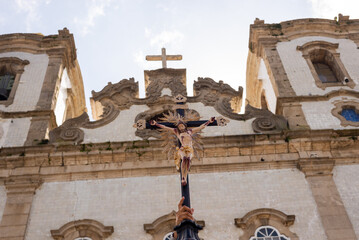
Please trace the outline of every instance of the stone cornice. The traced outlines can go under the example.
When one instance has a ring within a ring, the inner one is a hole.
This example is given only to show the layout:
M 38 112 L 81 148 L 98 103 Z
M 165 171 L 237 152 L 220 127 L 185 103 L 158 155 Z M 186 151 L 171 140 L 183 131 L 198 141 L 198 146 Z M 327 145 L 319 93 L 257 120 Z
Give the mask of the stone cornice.
M 149 141 L 106 143 L 97 144 L 67 145 L 55 147 L 54 145 L 42 145 L 17 148 L 3 148 L 0 152 L 0 182 L 6 181 L 12 177 L 37 175 L 44 181 L 69 181 L 85 179 L 99 179 L 129 177 L 166 175 L 177 174 L 174 163 L 167 160 L 167 155 L 162 152 L 161 141 Z M 204 146 L 204 151 L 201 155 L 201 160 L 194 159 L 191 170 L 192 173 L 222 172 L 235 171 L 264 170 L 290 168 L 296 168 L 301 160 L 301 169 L 307 169 L 308 164 L 303 166 L 305 159 L 318 162 L 322 164 L 328 160 L 335 161 L 335 165 L 350 164 L 359 164 L 359 159 L 355 156 L 359 154 L 358 128 L 353 130 L 288 131 L 283 134 L 266 134 L 203 138 Z
M 27 52 L 35 54 L 47 53 L 51 57 L 59 57 L 63 58 L 66 67 L 71 68 L 76 66 L 75 61 L 77 58 L 76 49 L 73 34 L 71 34 L 67 28 L 62 29 L 64 30 L 59 30 L 57 35 L 52 35 L 44 36 L 41 34 L 35 34 L 19 33 L 0 35 L 0 53 L 5 52 Z
M 262 46 L 275 46 L 276 42 L 286 41 L 305 36 L 326 36 L 336 38 L 348 38 L 354 40 L 358 45 L 359 19 L 352 20 L 347 16 L 339 15 L 338 21 L 334 20 L 309 18 L 307 19 L 300 19 L 282 22 L 275 24 L 265 24 L 263 20 L 256 20 L 250 27 L 250 32 L 249 49 L 254 53 L 261 56 Z

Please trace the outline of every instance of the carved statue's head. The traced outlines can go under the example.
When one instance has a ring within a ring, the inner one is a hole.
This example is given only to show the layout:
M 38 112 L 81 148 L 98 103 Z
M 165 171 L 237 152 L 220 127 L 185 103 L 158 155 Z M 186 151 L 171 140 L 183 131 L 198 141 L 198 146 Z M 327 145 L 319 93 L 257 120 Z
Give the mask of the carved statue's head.
M 177 128 L 179 131 L 180 132 L 186 132 L 187 131 L 187 127 L 186 123 L 185 123 L 181 121 L 180 121 L 177 126 Z

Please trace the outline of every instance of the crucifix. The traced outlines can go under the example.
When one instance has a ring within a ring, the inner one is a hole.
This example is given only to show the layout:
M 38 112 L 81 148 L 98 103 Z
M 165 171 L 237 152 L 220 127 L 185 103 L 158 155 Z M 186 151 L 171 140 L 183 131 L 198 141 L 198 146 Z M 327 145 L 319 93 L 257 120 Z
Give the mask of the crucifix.
M 161 49 L 162 53 L 161 55 L 150 55 L 146 56 L 146 60 L 149 61 L 162 61 L 162 68 L 167 68 L 167 60 L 182 60 L 182 55 L 166 55 L 166 50 L 167 49 L 163 48 Z
M 147 122 L 143 120 L 139 120 L 135 125 L 138 129 L 160 129 L 176 136 L 177 141 L 176 144 L 176 150 L 173 157 L 174 157 L 177 167 L 180 171 L 181 185 L 181 193 L 183 197 L 185 197 L 183 204 L 191 209 L 190 200 L 189 179 L 188 174 L 194 151 L 194 144 L 195 134 L 197 134 L 203 129 L 208 126 L 225 126 L 229 121 L 221 117 L 213 117 L 208 120 L 201 120 L 197 119 L 193 121 L 186 120 L 185 111 L 188 105 L 185 105 L 186 97 L 179 95 L 174 98 L 176 112 L 167 115 L 162 119 L 166 119 L 169 121 L 163 121 L 159 123 L 153 120 Z M 175 227 L 178 234 L 178 240 L 194 240 L 199 239 L 197 232 L 203 228 L 190 220 L 184 220 L 181 224 Z M 178 165 L 176 161 L 180 161 Z

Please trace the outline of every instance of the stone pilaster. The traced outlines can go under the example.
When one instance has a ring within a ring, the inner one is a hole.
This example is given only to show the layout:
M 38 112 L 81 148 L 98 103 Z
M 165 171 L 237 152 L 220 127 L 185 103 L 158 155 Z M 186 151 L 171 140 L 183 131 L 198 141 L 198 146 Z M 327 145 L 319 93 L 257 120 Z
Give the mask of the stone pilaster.
M 0 223 L 0 240 L 24 240 L 31 208 L 33 197 L 37 188 L 41 183 L 41 182 L 38 176 L 24 176 L 20 177 L 11 177 L 5 181 L 5 185 L 7 190 L 7 198 L 2 219 Z
M 310 186 L 314 198 L 317 205 L 318 212 L 320 216 L 323 227 L 328 238 L 328 240 L 355 240 L 356 236 L 351 222 L 349 218 L 340 195 L 337 189 L 337 187 L 333 179 L 332 172 L 335 162 L 328 158 L 318 158 L 314 159 L 301 159 L 298 164 L 298 168 L 304 173 Z

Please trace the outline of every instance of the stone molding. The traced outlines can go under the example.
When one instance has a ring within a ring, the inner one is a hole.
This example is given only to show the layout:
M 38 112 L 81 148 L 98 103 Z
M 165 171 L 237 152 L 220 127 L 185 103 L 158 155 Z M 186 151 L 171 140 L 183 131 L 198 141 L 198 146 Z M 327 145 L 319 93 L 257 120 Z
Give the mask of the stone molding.
M 5 179 L 4 184 L 7 190 L 7 194 L 9 195 L 18 194 L 35 194 L 36 189 L 40 186 L 43 182 L 39 174 L 31 174 L 33 175 L 15 176 L 11 176 Z
M 114 231 L 114 226 L 105 226 L 101 223 L 95 220 L 89 219 L 84 219 L 70 222 L 64 225 L 56 230 L 51 230 L 51 235 L 53 239 L 58 240 L 72 240 L 79 237 L 88 237 L 94 240 L 101 240 L 105 239 L 111 235 Z
M 148 224 L 144 224 L 144 230 L 153 237 L 154 240 L 163 240 L 163 238 L 167 233 L 172 232 L 175 226 L 176 218 L 176 211 L 173 210 L 171 213 L 162 216 L 153 221 L 152 223 Z M 200 226 L 205 227 L 205 221 L 196 221 Z
M 294 233 L 289 230 L 289 227 L 293 225 L 295 220 L 295 215 L 287 215 L 279 210 L 267 208 L 262 208 L 251 211 L 246 214 L 241 218 L 235 218 L 235 225 L 243 230 L 244 234 L 240 238 L 240 240 L 247 240 L 255 234 L 256 229 L 262 226 L 272 226 L 279 230 L 281 234 L 285 234 L 288 237 L 293 240 L 299 240 L 298 236 Z
M 326 176 L 328 175 L 332 176 L 332 171 L 335 165 L 335 160 L 327 158 L 323 158 L 319 157 L 321 158 L 316 158 L 300 159 L 297 166 L 299 170 L 303 172 L 304 173 L 306 177 L 322 176 Z
M 58 31 L 58 35 L 52 35 L 44 36 L 41 34 L 34 34 L 20 33 L 0 35 L 0 52 L 10 52 L 14 51 L 27 52 L 35 54 L 47 53 L 50 56 L 58 56 L 64 59 L 65 64 L 68 68 L 75 67 L 76 64 L 75 61 L 77 57 L 74 39 L 73 34 L 71 34 L 67 28 Z
M 13 85 L 10 93 L 8 99 L 4 101 L 0 101 L 0 104 L 7 106 L 11 105 L 13 103 L 15 96 L 16 91 L 18 87 L 20 81 L 21 75 L 24 71 L 25 66 L 31 63 L 27 60 L 22 60 L 18 58 L 14 57 L 2 57 L 4 58 L 0 58 L 0 73 L 4 72 L 5 73 L 10 73 L 15 75 L 15 77 Z
M 265 24 L 264 21 L 255 21 L 255 23 L 250 25 L 250 33 L 249 48 L 251 52 L 256 54 L 259 56 L 263 50 L 264 46 L 271 42 L 272 44 L 277 42 L 286 41 L 306 36 L 326 36 L 334 38 L 348 38 L 354 41 L 359 47 L 359 37 L 357 33 L 359 32 L 359 20 L 353 20 L 346 16 L 339 15 L 338 21 L 334 20 L 309 18 L 286 21 L 274 24 Z
M 357 114 L 359 114 L 359 102 L 353 101 L 341 101 L 335 103 L 335 108 L 333 108 L 331 112 L 333 116 L 337 117 L 340 121 L 341 122 L 341 126 L 345 126 L 343 127 L 350 126 L 359 127 L 359 122 L 354 122 L 346 120 L 341 114 L 342 110 L 349 107 L 354 107 L 356 111 Z
M 347 86 L 351 88 L 355 88 L 355 84 L 350 76 L 340 58 L 340 53 L 337 53 L 336 51 L 339 45 L 337 42 L 336 44 L 323 41 L 311 41 L 313 42 L 308 42 L 301 46 L 297 46 L 297 50 L 301 51 L 303 55 L 304 60 L 305 59 L 314 79 L 317 86 L 323 90 L 328 87 L 341 86 Z M 321 50 L 326 52 L 327 57 L 330 62 L 328 62 L 334 71 L 335 75 L 339 82 L 333 83 L 324 83 L 320 80 L 318 75 L 313 64 L 312 58 L 313 52 L 321 51 Z M 348 82 L 343 81 L 346 78 Z
M 85 112 L 81 115 L 79 117 L 66 120 L 61 126 L 54 129 L 49 133 L 50 143 L 55 143 L 55 144 L 67 142 L 77 143 L 81 143 L 84 138 L 84 131 L 80 128 L 92 129 L 100 127 L 105 125 L 113 121 L 118 116 L 120 112 L 117 107 L 110 103 L 106 103 L 103 112 L 102 116 L 103 118 L 99 120 L 91 122 L 87 113 Z
M 85 144 L 77 145 L 42 145 L 13 148 L 4 148 L 0 150 L 0 184 L 3 184 L 6 179 L 13 176 L 39 174 L 44 182 L 83 180 L 88 179 L 104 179 L 130 177 L 170 175 L 177 173 L 172 161 L 168 161 L 167 156 L 163 151 L 162 141 L 150 140 L 152 141 L 118 142 Z M 359 129 L 349 129 L 347 130 L 307 130 L 285 131 L 285 133 L 252 135 L 227 136 L 203 138 L 203 145 L 204 149 L 200 160 L 194 160 L 191 169 L 191 173 L 226 172 L 277 169 L 297 169 L 299 159 L 318 158 L 328 158 L 335 161 L 336 165 L 358 164 L 359 143 L 356 139 L 359 134 Z

